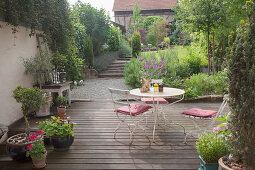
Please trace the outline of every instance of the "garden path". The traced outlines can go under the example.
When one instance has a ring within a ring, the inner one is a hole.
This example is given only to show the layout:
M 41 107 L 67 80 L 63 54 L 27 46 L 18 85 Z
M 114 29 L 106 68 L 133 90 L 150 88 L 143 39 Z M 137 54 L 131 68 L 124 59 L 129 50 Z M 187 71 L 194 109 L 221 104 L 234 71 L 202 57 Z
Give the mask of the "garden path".
M 122 78 L 113 78 L 109 79 L 103 78 L 99 78 L 97 79 L 93 79 L 85 80 L 84 82 L 84 86 L 80 86 L 73 88 L 73 90 L 71 92 L 72 99 L 76 100 L 83 99 L 95 100 L 106 99 L 111 99 L 110 92 L 109 94 L 108 87 L 121 89 L 125 90 L 129 89 L 127 85 L 125 85 L 125 80 Z

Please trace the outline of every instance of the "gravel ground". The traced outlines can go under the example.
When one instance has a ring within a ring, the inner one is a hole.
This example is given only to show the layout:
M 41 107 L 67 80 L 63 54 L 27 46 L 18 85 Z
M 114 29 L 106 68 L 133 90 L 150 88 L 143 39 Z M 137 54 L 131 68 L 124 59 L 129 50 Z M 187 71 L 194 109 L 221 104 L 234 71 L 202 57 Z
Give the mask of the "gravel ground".
M 111 96 L 109 90 L 108 92 L 108 87 L 126 90 L 129 89 L 127 85 L 125 85 L 125 80 L 122 78 L 118 79 L 114 78 L 116 79 L 93 79 L 85 80 L 84 82 L 84 86 L 78 86 L 77 88 L 73 88 L 71 92 L 72 99 L 87 99 L 92 100 L 107 99 L 111 99 Z

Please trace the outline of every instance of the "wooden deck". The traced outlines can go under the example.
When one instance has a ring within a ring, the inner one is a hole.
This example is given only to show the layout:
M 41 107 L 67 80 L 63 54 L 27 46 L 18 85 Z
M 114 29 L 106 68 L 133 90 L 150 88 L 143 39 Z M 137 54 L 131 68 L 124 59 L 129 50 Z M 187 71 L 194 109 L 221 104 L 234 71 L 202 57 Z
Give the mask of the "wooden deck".
M 197 169 L 199 165 L 198 155 L 195 148 L 195 143 L 196 139 L 192 138 L 188 138 L 188 145 L 183 144 L 184 136 L 182 129 L 180 127 L 174 126 L 170 129 L 165 130 L 160 127 L 157 127 L 155 138 L 157 142 L 153 143 L 148 141 L 139 130 L 135 135 L 134 142 L 130 147 L 129 142 L 129 134 L 127 129 L 123 128 L 119 130 L 115 139 L 113 139 L 113 131 L 117 125 L 118 121 L 113 111 L 113 104 L 109 101 L 103 101 L 99 102 L 81 102 L 73 103 L 71 107 L 68 109 L 67 114 L 71 116 L 73 121 L 77 123 L 75 130 L 75 140 L 73 144 L 67 152 L 58 152 L 54 151 L 52 146 L 47 147 L 48 154 L 47 159 L 47 166 L 45 169 L 127 169 Z M 188 129 L 194 128 L 193 123 L 187 118 L 179 114 L 184 110 L 189 109 L 194 107 L 217 110 L 221 103 L 180 103 L 169 107 L 165 111 L 169 113 L 167 118 L 171 118 L 174 121 L 182 124 Z M 5 152 L 1 151 L 0 156 L 0 170 L 13 169 L 17 170 L 24 169 L 31 169 L 32 166 L 32 162 L 20 163 L 13 161 L 7 156 Z M 148 128 L 147 132 L 149 136 L 152 140 L 152 128 Z M 149 127 L 152 127 L 152 120 L 149 120 Z M 16 125 L 14 130 L 22 125 Z M 35 120 L 31 120 L 31 122 L 35 122 Z

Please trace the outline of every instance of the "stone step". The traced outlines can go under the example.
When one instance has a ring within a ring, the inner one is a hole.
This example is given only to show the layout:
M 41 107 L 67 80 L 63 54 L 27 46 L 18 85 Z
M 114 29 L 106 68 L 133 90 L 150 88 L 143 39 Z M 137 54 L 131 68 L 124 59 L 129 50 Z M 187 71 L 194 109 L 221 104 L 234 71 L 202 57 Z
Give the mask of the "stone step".
M 124 68 L 126 66 L 124 65 L 110 65 L 106 68 L 108 69 L 109 68 Z
M 100 78 L 113 77 L 124 77 L 123 73 L 102 73 L 97 76 Z
M 130 58 L 120 58 L 117 60 L 124 61 L 130 61 Z
M 127 58 L 131 59 L 133 57 L 131 56 L 121 56 L 118 58 Z
M 112 63 L 110 64 L 124 64 L 128 62 L 128 61 L 117 60 Z
M 123 70 L 108 70 L 108 69 L 105 71 L 101 73 L 119 73 L 123 74 Z

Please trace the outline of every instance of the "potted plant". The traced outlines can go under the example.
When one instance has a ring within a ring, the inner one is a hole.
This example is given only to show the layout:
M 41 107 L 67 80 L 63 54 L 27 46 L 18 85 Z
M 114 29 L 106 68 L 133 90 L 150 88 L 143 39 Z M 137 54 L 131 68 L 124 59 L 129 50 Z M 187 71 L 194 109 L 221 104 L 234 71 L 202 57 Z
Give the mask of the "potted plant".
M 45 167 L 46 165 L 46 158 L 47 152 L 43 143 L 43 138 L 39 138 L 35 135 L 31 135 L 29 138 L 29 139 L 35 141 L 32 144 L 27 146 L 27 150 L 26 155 L 28 157 L 30 156 L 32 158 L 33 166 L 34 169 L 41 169 Z M 37 131 L 36 134 L 40 134 L 42 135 L 45 133 L 42 131 Z
M 30 127 L 29 122 L 27 118 L 28 113 L 31 111 L 38 111 L 42 105 L 47 104 L 47 103 L 44 99 L 43 92 L 38 88 L 37 87 L 33 88 L 24 88 L 20 86 L 17 86 L 13 92 L 13 96 L 16 100 L 17 102 L 22 104 L 21 108 L 23 113 L 26 125 L 26 133 L 23 133 L 15 135 L 7 139 L 6 146 L 8 155 L 12 157 L 12 159 L 20 161 L 27 160 L 28 160 L 26 156 L 26 149 L 27 145 L 29 145 L 34 142 L 30 140 L 29 141 L 30 131 Z
M 75 124 L 70 121 L 71 120 L 65 119 L 61 119 L 60 117 L 56 117 L 52 116 L 51 119 L 52 120 L 45 120 L 48 127 L 46 130 L 46 133 L 47 137 L 50 137 L 51 142 L 54 147 L 55 150 L 58 151 L 64 151 L 69 149 L 69 148 L 72 144 L 74 140 L 74 135 L 73 128 Z
M 205 170 L 218 170 L 218 162 L 219 158 L 229 153 L 226 143 L 225 138 L 222 136 L 215 133 L 203 133 L 205 134 L 200 135 L 197 142 L 196 143 L 196 147 L 197 151 L 199 154 L 200 164 L 200 168 L 198 169 Z
M 62 96 L 59 96 L 57 97 L 55 102 L 56 102 L 58 112 L 60 117 L 64 117 L 66 114 L 67 99 L 66 98 Z
M 50 129 L 50 124 L 47 118 L 45 121 L 41 122 L 37 122 L 35 123 L 39 123 L 38 129 L 41 131 L 42 131 L 45 133 L 43 134 L 44 140 L 43 141 L 45 145 L 50 145 L 50 137 L 47 137 L 46 133 L 45 132 L 46 132 L 49 127 Z

